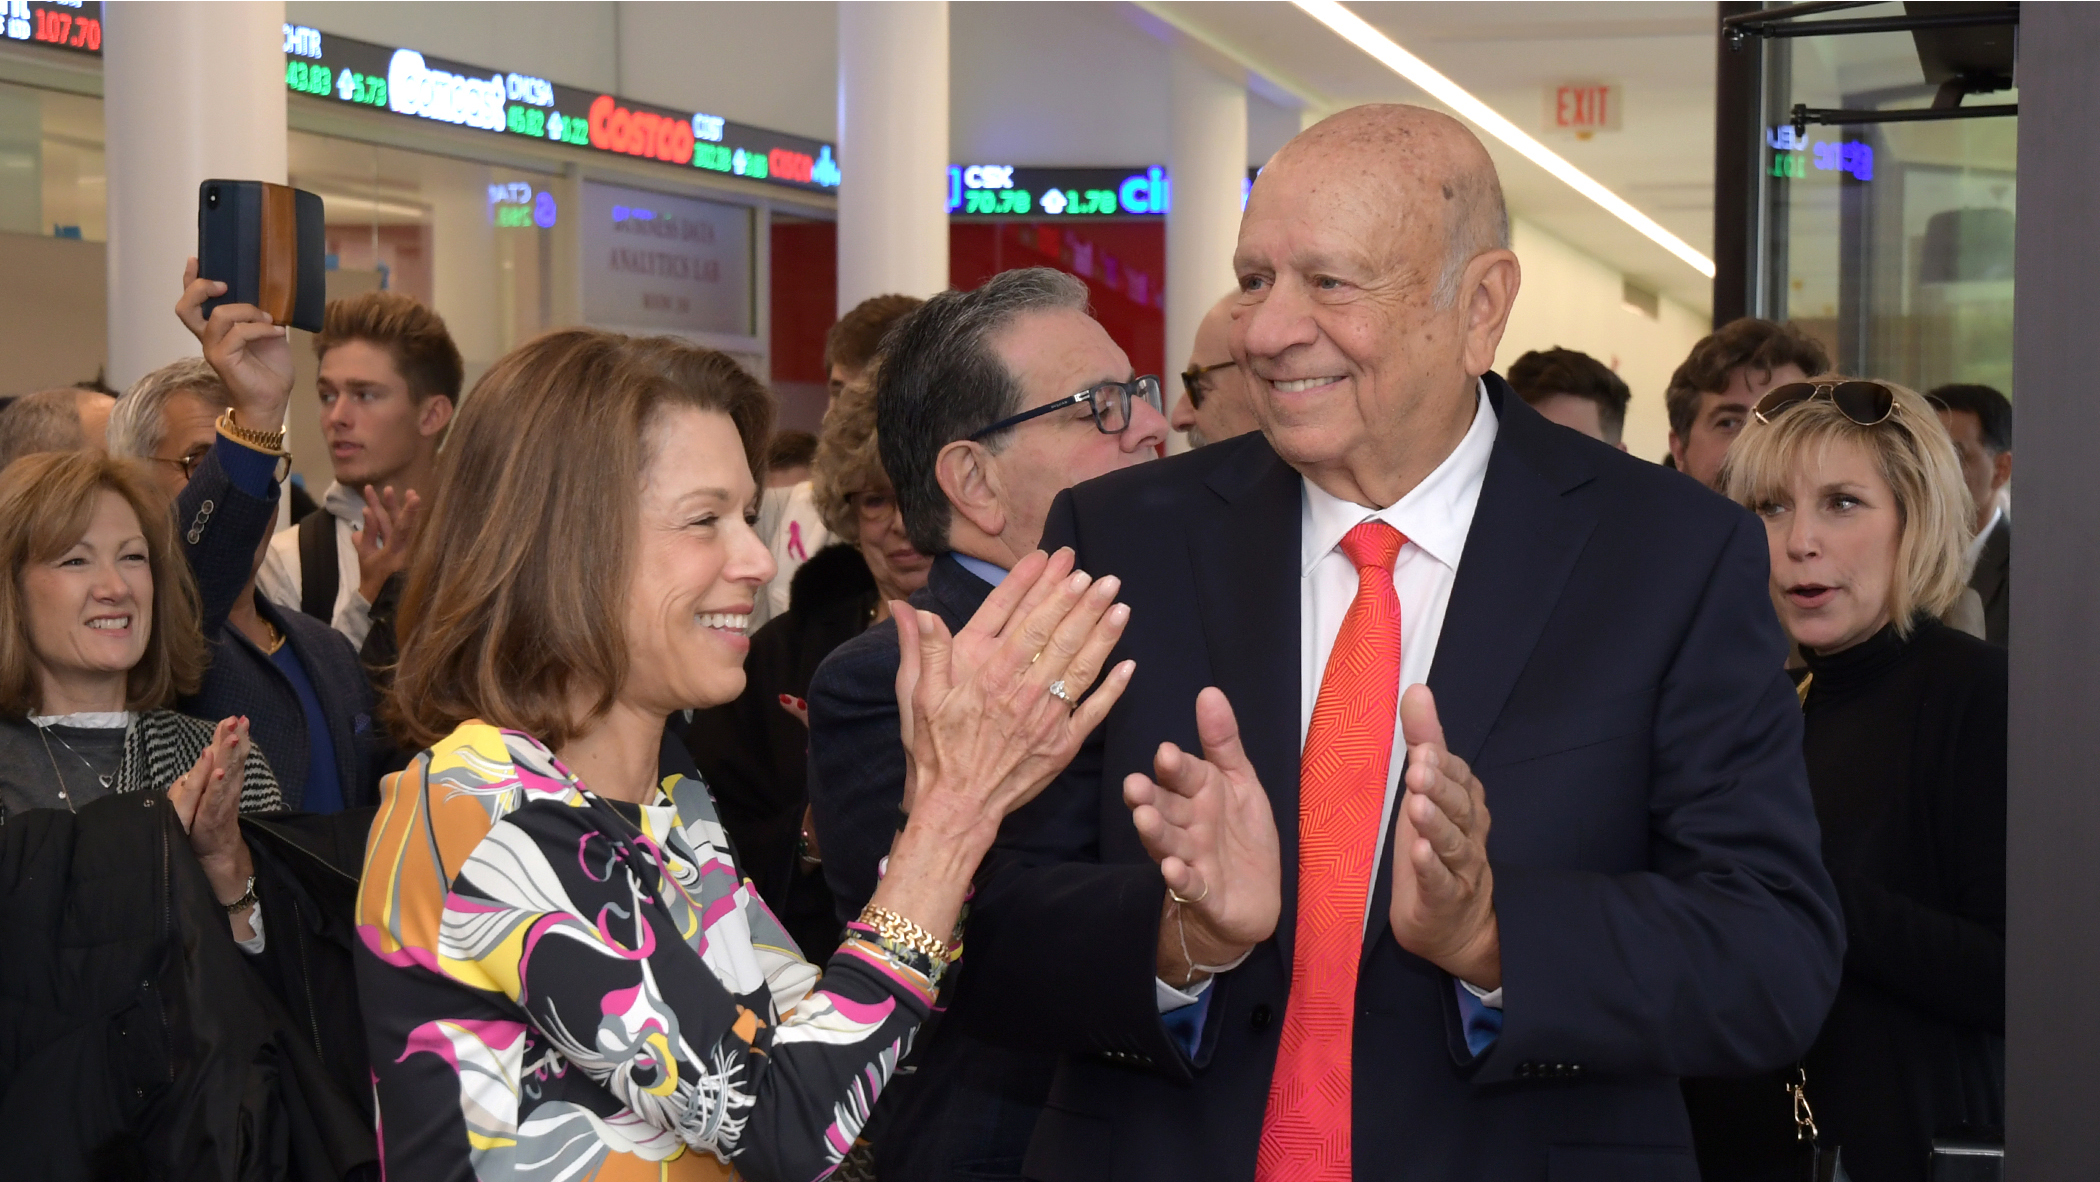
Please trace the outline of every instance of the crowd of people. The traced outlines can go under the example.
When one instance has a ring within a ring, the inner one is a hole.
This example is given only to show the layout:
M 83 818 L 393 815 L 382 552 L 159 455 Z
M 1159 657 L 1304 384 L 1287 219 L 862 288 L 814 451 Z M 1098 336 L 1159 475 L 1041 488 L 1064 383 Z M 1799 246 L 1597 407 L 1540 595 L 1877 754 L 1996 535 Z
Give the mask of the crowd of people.
M 1858 1182 L 1925 1182 L 1935 1153 L 2002 1135 L 2011 404 L 1996 390 L 1835 374 L 1823 345 L 1793 325 L 1739 319 L 1699 342 L 1669 382 L 1667 462 L 1626 455 L 1627 384 L 1596 358 L 1560 347 L 1491 367 L 1522 278 L 1492 162 L 1461 124 L 1417 107 L 1360 106 L 1293 138 L 1251 188 L 1228 292 L 1201 321 L 1176 388 L 1134 369 L 1070 274 L 1032 267 L 925 299 L 883 295 L 846 312 L 824 341 L 832 401 L 816 434 L 775 429 L 773 394 L 726 355 L 681 341 L 566 328 L 519 346 L 463 391 L 462 358 L 433 310 L 386 291 L 328 305 L 315 390 L 296 391 L 288 331 L 189 267 L 174 311 L 200 343 L 115 397 L 81 388 L 22 395 L 0 416 L 0 1174 L 23 1177 L 993 1179 L 1800 1178 L 1804 1153 L 1835 1152 Z M 317 397 L 334 480 L 315 500 L 288 474 L 287 409 Z

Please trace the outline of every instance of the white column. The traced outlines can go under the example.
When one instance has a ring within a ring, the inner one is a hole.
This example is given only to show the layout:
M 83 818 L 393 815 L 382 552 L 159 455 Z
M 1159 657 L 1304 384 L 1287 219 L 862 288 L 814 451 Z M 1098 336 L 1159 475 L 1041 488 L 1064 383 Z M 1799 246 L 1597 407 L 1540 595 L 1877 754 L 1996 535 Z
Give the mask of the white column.
M 838 195 L 837 307 L 841 314 L 868 297 L 891 292 L 927 297 L 949 287 L 946 169 L 949 162 L 949 14 L 945 0 L 901 0 L 891 3 L 849 0 L 839 4 L 839 156 L 844 173 Z
M 1166 224 L 1165 363 L 1170 372 L 1177 372 L 1187 362 L 1201 318 L 1236 282 L 1231 262 L 1241 218 L 1241 194 L 1247 166 L 1247 109 L 1244 83 L 1223 78 L 1184 46 L 1171 50 L 1170 75 L 1171 132 L 1168 166 L 1173 191 Z M 1174 432 L 1171 445 L 1176 451 L 1186 447 L 1185 437 Z M 1169 381 L 1166 394 L 1169 399 L 1179 397 L 1178 382 Z
M 198 353 L 198 345 L 173 315 L 185 258 L 197 252 L 197 186 L 207 178 L 286 182 L 287 138 L 282 0 L 231 3 L 114 1 L 103 6 L 105 147 L 108 213 L 108 382 L 120 390 L 164 362 Z
M 489 166 L 463 161 L 426 160 L 424 196 L 431 202 L 432 301 L 463 357 L 466 389 L 503 353 L 502 290 L 514 280 L 500 272 L 494 223 L 487 189 L 492 177 Z

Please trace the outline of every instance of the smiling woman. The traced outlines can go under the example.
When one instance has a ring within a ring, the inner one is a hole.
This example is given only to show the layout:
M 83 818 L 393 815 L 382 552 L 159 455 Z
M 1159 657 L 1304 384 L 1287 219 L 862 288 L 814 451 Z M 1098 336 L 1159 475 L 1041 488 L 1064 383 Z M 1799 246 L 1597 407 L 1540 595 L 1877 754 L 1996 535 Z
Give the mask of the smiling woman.
M 1110 579 L 1096 586 L 1038 554 L 1024 561 L 962 636 L 900 616 L 906 646 L 927 657 L 911 744 L 920 768 L 912 817 L 893 845 L 887 881 L 819 973 L 759 898 L 735 857 L 706 784 L 658 769 L 670 714 L 731 701 L 744 688 L 748 615 L 775 562 L 753 527 L 772 396 L 727 356 L 677 341 L 572 329 L 543 336 L 496 362 L 464 403 L 400 608 L 401 651 L 390 714 L 405 739 L 428 750 L 384 784 L 359 896 L 357 968 L 390 1176 L 510 1179 L 528 1161 L 571 1175 L 765 1179 L 821 1177 L 839 1165 L 933 1004 L 958 947 L 964 893 L 1002 818 L 1048 784 L 1129 681 L 1125 666 L 1074 710 L 1122 631 Z
M 195 588 L 178 551 L 168 503 L 142 468 L 95 453 L 55 452 L 24 457 L 0 472 L 0 559 L 9 575 L 0 595 L 0 824 L 10 815 L 44 807 L 76 812 L 104 796 L 137 791 L 167 792 L 221 903 L 228 905 L 236 938 L 253 941 L 253 873 L 236 814 L 282 809 L 281 790 L 265 759 L 248 742 L 245 719 L 227 719 L 217 727 L 167 709 L 178 695 L 196 689 L 205 659 Z

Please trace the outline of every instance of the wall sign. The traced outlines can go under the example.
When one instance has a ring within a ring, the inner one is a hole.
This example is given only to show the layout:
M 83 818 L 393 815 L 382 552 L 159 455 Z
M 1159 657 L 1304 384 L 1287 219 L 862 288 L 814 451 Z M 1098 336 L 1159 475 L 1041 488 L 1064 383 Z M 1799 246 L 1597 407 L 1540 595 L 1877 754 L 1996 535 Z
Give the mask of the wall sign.
M 98 0 L 0 0 L 0 34 L 10 41 L 25 42 L 99 56 L 102 42 L 101 5 Z
M 1057 219 L 1117 217 L 1155 217 L 1167 214 L 1171 205 L 1171 182 L 1162 166 L 1122 168 L 1037 168 L 1007 165 L 950 165 L 948 212 L 955 216 L 1042 217 Z
M 1622 127 L 1623 91 L 1619 84 L 1606 82 L 1568 82 L 1546 86 L 1544 90 L 1544 128 L 1552 132 L 1574 133 L 1578 139 L 1588 139 L 1598 131 L 1617 131 Z
M 673 196 L 586 181 L 581 184 L 582 297 L 584 319 L 590 324 L 614 328 L 749 336 L 753 332 L 752 264 L 752 212 L 749 207 Z

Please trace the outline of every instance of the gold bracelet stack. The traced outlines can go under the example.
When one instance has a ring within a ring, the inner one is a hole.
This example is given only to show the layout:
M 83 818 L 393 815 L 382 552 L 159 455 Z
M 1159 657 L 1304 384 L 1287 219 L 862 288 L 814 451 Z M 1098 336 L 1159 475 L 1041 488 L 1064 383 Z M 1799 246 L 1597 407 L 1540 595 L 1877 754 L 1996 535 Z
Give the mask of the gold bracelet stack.
M 950 945 L 936 937 L 925 928 L 893 911 L 870 903 L 864 909 L 860 918 L 862 923 L 873 929 L 884 941 L 904 946 L 942 963 L 950 961 Z

